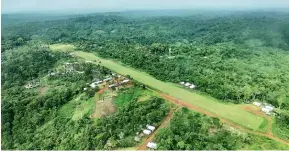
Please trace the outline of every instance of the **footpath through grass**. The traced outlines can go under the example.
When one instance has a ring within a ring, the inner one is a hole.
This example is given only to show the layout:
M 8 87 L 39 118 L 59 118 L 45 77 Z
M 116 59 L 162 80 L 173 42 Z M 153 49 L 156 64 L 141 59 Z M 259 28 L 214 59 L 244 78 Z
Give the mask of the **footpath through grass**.
M 235 123 L 248 128 L 255 130 L 257 130 L 263 121 L 263 118 L 256 115 L 250 113 L 239 108 L 238 106 L 225 104 L 214 100 L 213 98 L 206 97 L 196 93 L 194 93 L 184 89 L 162 81 L 158 80 L 144 72 L 139 71 L 132 68 L 121 65 L 119 63 L 109 60 L 100 58 L 95 55 L 94 54 L 80 51 L 75 51 L 75 55 L 84 59 L 88 61 L 95 61 L 93 60 L 101 61 L 101 65 L 123 75 L 130 75 L 134 79 L 144 84 L 168 94 L 181 100 L 189 103 L 195 106 L 199 107 L 216 114 Z

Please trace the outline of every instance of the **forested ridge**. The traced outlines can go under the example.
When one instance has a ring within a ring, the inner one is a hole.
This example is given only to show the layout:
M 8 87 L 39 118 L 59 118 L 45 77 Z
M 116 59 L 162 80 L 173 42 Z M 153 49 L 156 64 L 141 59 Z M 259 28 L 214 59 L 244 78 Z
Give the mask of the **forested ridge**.
M 202 15 L 170 16 L 147 16 L 133 17 L 129 15 L 113 14 L 106 15 L 95 14 L 67 19 L 11 24 L 2 28 L 1 59 L 2 71 L 1 75 L 2 107 L 2 149 L 114 149 L 133 146 L 135 143 L 132 136 L 147 122 L 158 123 L 168 113 L 168 107 L 162 99 L 155 98 L 142 103 L 136 102 L 136 98 L 131 98 L 128 103 L 111 116 L 95 121 L 91 120 L 87 115 L 78 120 L 72 120 L 70 114 L 64 118 L 61 112 L 63 106 L 80 96 L 85 95 L 84 101 L 88 101 L 94 94 L 95 90 L 81 93 L 86 82 L 90 82 L 96 74 L 90 70 L 97 70 L 97 76 L 103 77 L 111 71 L 99 66 L 85 66 L 85 74 L 81 75 L 77 74 L 63 75 L 56 78 L 44 78 L 47 74 L 52 72 L 64 61 L 77 61 L 63 53 L 51 52 L 46 45 L 57 43 L 68 43 L 73 44 L 80 50 L 96 53 L 102 57 L 112 59 L 146 72 L 163 81 L 177 83 L 184 81 L 195 83 L 197 91 L 203 92 L 225 102 L 238 103 L 247 103 L 255 101 L 265 102 L 275 105 L 277 113 L 275 124 L 275 131 L 277 135 L 285 139 L 289 139 L 289 27 L 289 14 L 284 12 L 235 12 L 215 14 L 209 12 Z M 246 144 L 253 140 L 260 144 L 263 138 L 251 136 L 232 134 L 226 130 L 221 130 L 219 120 L 205 117 L 196 113 L 192 113 L 183 109 L 178 112 L 170 125 L 155 138 L 160 142 L 160 149 L 232 149 L 249 148 Z M 51 88 L 45 93 L 40 95 L 32 90 L 25 90 L 23 86 L 36 79 L 41 79 L 40 84 L 47 83 Z M 219 130 L 214 135 L 206 136 L 210 132 L 210 128 Z M 193 133 L 198 139 L 196 140 L 190 137 L 183 138 Z M 187 124 L 194 125 L 196 129 L 186 128 Z M 180 129 L 175 129 L 174 124 L 179 124 Z M 140 111 L 144 107 L 149 111 Z M 167 142 L 162 139 L 171 138 Z M 210 121 L 201 124 L 200 121 Z M 212 141 L 201 142 L 208 139 Z M 194 145 L 189 143 L 196 141 Z M 140 126 L 133 126 L 132 123 Z M 251 149 L 261 149 L 257 147 Z M 223 140 L 219 138 L 228 138 Z
M 144 17 L 139 19 L 116 16 L 105 16 L 97 15 L 64 20 L 26 24 L 13 27 L 8 27 L 3 33 L 2 51 L 14 45 L 21 45 L 18 41 L 37 40 L 41 40 L 47 43 L 52 43 L 65 42 L 77 44 L 83 50 L 96 52 L 102 56 L 117 59 L 129 65 L 146 71 L 159 79 L 171 82 L 190 81 L 196 84 L 199 90 L 206 92 L 215 97 L 225 100 L 229 100 L 237 103 L 257 99 L 271 103 L 276 106 L 280 106 L 288 100 L 288 92 L 284 92 L 288 87 L 288 67 L 289 32 L 288 28 L 289 22 L 288 14 L 258 13 L 248 13 L 234 14 L 205 19 L 206 17 L 199 18 L 195 17 Z

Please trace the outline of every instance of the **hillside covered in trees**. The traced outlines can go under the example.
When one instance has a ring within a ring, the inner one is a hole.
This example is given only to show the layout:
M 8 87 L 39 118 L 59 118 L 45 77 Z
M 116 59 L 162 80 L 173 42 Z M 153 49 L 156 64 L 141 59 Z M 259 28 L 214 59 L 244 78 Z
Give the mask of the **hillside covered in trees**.
M 78 120 L 71 120 L 71 114 L 61 112 L 66 104 L 80 96 L 85 95 L 85 101 L 89 100 L 94 95 L 95 89 L 89 94 L 81 92 L 86 82 L 91 81 L 95 75 L 91 70 L 97 71 L 98 76 L 103 77 L 111 71 L 99 66 L 84 66 L 85 74 L 81 75 L 61 76 L 57 78 L 43 78 L 66 60 L 77 61 L 66 54 L 58 52 L 51 52 L 47 46 L 51 44 L 60 43 L 74 44 L 79 50 L 92 52 L 104 58 L 112 59 L 137 69 L 144 71 L 162 81 L 177 83 L 184 81 L 193 82 L 196 86 L 196 91 L 209 95 L 225 103 L 233 103 L 237 104 L 257 101 L 270 103 L 276 107 L 275 131 L 277 135 L 285 139 L 289 140 L 289 21 L 289 14 L 285 12 L 202 12 L 201 15 L 197 13 L 174 15 L 155 15 L 151 16 L 146 14 L 134 15 L 123 13 L 94 14 L 83 16 L 73 16 L 56 18 L 49 21 L 40 21 L 24 22 L 15 20 L 9 21 L 9 17 L 5 17 L 7 25 L 2 28 L 1 57 L 2 71 L 1 75 L 2 107 L 2 145 L 4 149 L 114 149 L 133 146 L 132 137 L 139 129 L 127 123 L 131 122 L 138 125 L 142 125 L 148 121 L 158 123 L 168 112 L 168 107 L 162 99 L 156 98 L 140 103 L 133 99 L 111 116 L 96 121 L 89 119 L 87 115 Z M 218 120 L 205 117 L 182 109 L 177 113 L 170 126 L 157 135 L 157 139 L 160 143 L 160 149 L 230 149 L 249 148 L 246 144 L 253 140 L 261 140 L 250 135 L 236 135 L 222 129 Z M 36 79 L 51 86 L 47 92 L 40 95 L 36 92 L 23 89 L 24 85 Z M 194 147 L 189 143 L 208 139 L 212 140 Z M 176 135 L 185 136 L 189 135 L 196 136 L 198 140 L 189 137 L 180 142 L 181 137 L 172 137 Z M 212 135 L 205 136 L 210 133 L 210 128 L 219 130 Z M 140 112 L 140 108 L 145 108 L 149 112 Z M 150 112 L 154 112 L 151 116 L 145 116 Z M 123 130 L 123 136 L 117 135 Z M 236 140 L 236 142 L 230 142 L 230 138 Z M 186 127 L 193 125 L 196 129 Z M 200 121 L 207 121 L 200 125 Z M 64 119 L 63 114 L 68 114 Z M 228 138 L 221 141 L 220 138 Z M 164 140 L 170 138 L 169 142 Z M 176 128 L 175 124 L 181 128 Z
M 278 107 L 286 107 L 288 102 L 288 91 L 288 68 L 289 31 L 287 27 L 289 26 L 289 18 L 287 13 L 260 13 L 256 12 L 246 13 L 238 12 L 240 13 L 229 13 L 229 15 L 215 15 L 205 14 L 201 16 L 187 16 L 181 17 L 177 16 L 151 17 L 127 17 L 112 15 L 94 15 L 63 20 L 30 23 L 7 27 L 3 31 L 2 42 L 2 52 L 14 46 L 21 45 L 30 40 L 40 40 L 50 44 L 53 43 L 64 42 L 77 44 L 79 48 L 88 51 L 96 52 L 101 56 L 119 60 L 128 65 L 141 69 L 162 80 L 172 82 L 191 81 L 197 85 L 198 89 L 220 99 L 237 103 L 249 101 L 253 99 L 257 99 L 271 103 Z

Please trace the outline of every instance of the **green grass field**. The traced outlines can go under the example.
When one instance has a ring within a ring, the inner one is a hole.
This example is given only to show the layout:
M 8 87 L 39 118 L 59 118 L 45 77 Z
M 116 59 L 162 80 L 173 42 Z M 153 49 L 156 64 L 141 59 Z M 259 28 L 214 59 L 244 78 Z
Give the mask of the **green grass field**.
M 49 48 L 54 51 L 60 51 L 64 52 L 73 51 L 75 50 L 75 46 L 74 45 L 66 44 L 52 44 L 54 45 L 50 45 Z
M 132 68 L 121 65 L 120 64 L 110 60 L 100 58 L 95 55 L 91 53 L 76 51 L 74 54 L 88 61 L 99 60 L 101 61 L 101 65 L 123 75 L 130 75 L 134 79 L 142 83 L 151 87 L 159 90 L 166 93 L 179 99 L 187 102 L 193 105 L 207 110 L 233 122 L 242 126 L 255 130 L 257 130 L 263 121 L 263 118 L 245 111 L 234 105 L 230 105 L 226 104 L 220 102 L 215 99 L 192 92 L 176 86 L 175 85 L 158 80 L 144 72 L 139 71 Z M 61 46 L 60 47 L 58 43 L 57 48 L 58 50 Z M 56 46 L 52 46 L 51 50 L 57 50 L 52 48 Z M 71 48 L 67 49 L 71 51 Z M 64 49 L 60 51 L 65 51 Z
M 78 120 L 82 118 L 83 116 L 92 112 L 95 106 L 95 99 L 94 97 L 87 100 L 81 100 L 81 96 L 82 94 L 67 103 L 61 107 L 59 111 L 58 112 L 59 115 L 64 118 L 70 118 L 73 120 Z

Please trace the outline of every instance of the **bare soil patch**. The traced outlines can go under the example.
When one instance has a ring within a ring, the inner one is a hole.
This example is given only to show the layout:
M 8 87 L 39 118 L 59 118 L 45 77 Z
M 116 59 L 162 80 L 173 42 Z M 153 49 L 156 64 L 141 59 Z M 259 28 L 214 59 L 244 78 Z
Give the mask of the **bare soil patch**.
M 116 108 L 113 102 L 113 98 L 115 94 L 113 92 L 103 93 L 108 89 L 106 88 L 102 88 L 104 89 L 100 89 L 97 93 L 101 94 L 100 95 L 100 98 L 95 101 L 96 103 L 94 111 L 90 116 L 92 118 L 99 118 L 104 117 L 113 113 L 116 111 Z
M 46 93 L 49 88 L 47 87 L 40 87 L 39 90 L 39 94 L 41 95 L 45 93 L 45 91 Z

